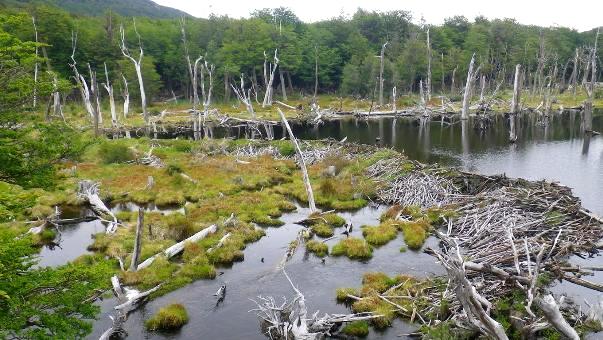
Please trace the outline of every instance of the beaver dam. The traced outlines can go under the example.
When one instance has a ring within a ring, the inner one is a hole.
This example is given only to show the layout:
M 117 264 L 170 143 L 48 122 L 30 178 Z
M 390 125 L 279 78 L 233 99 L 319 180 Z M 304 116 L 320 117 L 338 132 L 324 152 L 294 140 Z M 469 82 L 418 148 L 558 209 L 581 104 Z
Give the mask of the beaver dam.
M 396 151 L 380 147 L 333 141 L 181 140 L 150 140 L 142 138 L 107 141 L 90 147 L 79 163 L 66 165 L 60 192 L 41 192 L 32 210 L 41 220 L 28 230 L 43 244 L 60 240 L 61 231 L 76 223 L 94 223 L 92 238 L 76 233 L 65 233 L 64 248 L 78 239 L 81 255 L 72 262 L 101 270 L 104 284 L 90 288 L 89 300 L 103 309 L 91 336 L 103 338 L 121 337 L 197 336 L 201 334 L 225 338 L 295 338 L 354 337 L 389 338 L 414 335 L 430 338 L 469 338 L 481 334 L 498 339 L 539 336 L 577 338 L 602 327 L 598 304 L 587 310 L 549 291 L 555 281 L 566 281 L 600 292 L 603 287 L 586 276 L 599 267 L 572 265 L 568 260 L 574 255 L 588 257 L 597 253 L 603 233 L 601 219 L 586 209 L 567 187 L 552 182 L 511 179 L 504 176 L 486 176 L 413 161 Z M 53 251 L 44 251 L 41 262 L 54 265 L 65 263 L 53 258 Z M 85 215 L 64 213 L 86 208 Z

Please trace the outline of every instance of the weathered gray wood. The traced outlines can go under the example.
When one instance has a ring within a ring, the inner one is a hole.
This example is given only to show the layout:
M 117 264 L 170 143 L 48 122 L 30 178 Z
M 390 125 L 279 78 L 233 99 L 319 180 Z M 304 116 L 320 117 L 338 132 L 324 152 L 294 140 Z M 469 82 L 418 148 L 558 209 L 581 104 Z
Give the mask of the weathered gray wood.
M 138 265 L 138 270 L 144 269 L 152 264 L 157 257 L 162 255 L 169 259 L 183 251 L 186 243 L 189 242 L 193 243 L 198 241 L 217 231 L 217 225 L 211 225 L 188 238 L 171 246 L 163 251 L 147 259 Z
M 138 262 L 142 245 L 142 237 L 144 221 L 144 209 L 139 207 L 138 212 L 138 216 L 136 229 L 136 233 L 134 247 L 132 254 L 131 263 L 129 270 L 134 272 L 137 271 Z
M 543 297 L 535 300 L 538 305 L 549 322 L 562 334 L 566 337 L 572 340 L 579 340 L 580 338 L 578 334 L 565 319 L 561 313 L 558 305 L 552 295 L 548 294 Z
M 521 65 L 517 64 L 515 69 L 514 86 L 513 95 L 511 103 L 511 108 L 510 112 L 511 114 L 515 114 L 519 113 L 520 108 L 521 92 L 521 80 L 520 82 L 521 74 Z
M 384 90 L 384 79 L 383 75 L 384 71 L 384 56 L 385 50 L 388 44 L 387 40 L 382 46 L 380 54 L 380 63 L 379 84 L 379 105 L 382 106 L 384 105 L 383 88 Z
M 317 210 L 314 199 L 313 191 L 311 185 L 304 158 L 301 149 L 297 140 L 294 135 L 288 122 L 284 114 L 280 108 L 277 109 L 289 135 L 291 140 L 295 147 L 303 177 L 303 179 L 308 198 L 309 206 L 311 212 L 316 212 Z
M 465 86 L 462 109 L 461 119 L 465 120 L 469 118 L 469 107 L 471 94 L 471 90 L 474 76 L 473 70 L 475 61 L 475 54 L 473 54 L 470 62 L 468 71 L 467 80 Z
M 147 109 L 147 105 L 146 96 L 142 74 L 142 62 L 144 54 L 140 36 L 137 30 L 135 20 L 134 22 L 134 29 L 139 40 L 139 55 L 138 60 L 134 59 L 131 55 L 126 45 L 125 40 L 125 31 L 122 24 L 122 26 L 120 26 L 121 40 L 120 48 L 123 56 L 130 60 L 134 65 L 137 76 L 141 98 L 141 105 L 143 112 L 143 117 L 146 125 L 149 126 L 149 115 Z

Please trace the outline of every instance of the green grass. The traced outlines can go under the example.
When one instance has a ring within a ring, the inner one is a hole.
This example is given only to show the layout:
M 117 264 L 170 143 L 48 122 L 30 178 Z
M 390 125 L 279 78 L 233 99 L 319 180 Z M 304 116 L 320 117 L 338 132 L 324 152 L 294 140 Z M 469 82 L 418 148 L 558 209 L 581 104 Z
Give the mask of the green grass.
M 188 314 L 184 306 L 180 304 L 172 304 L 161 308 L 153 317 L 145 322 L 145 325 L 148 330 L 155 331 L 159 330 L 162 331 L 166 331 L 175 330 L 180 328 L 185 325 L 188 321 Z
M 373 246 L 379 246 L 387 244 L 390 241 L 396 238 L 398 233 L 397 222 L 389 221 L 382 223 L 378 226 L 363 226 L 362 229 L 363 235 L 368 243 Z
M 334 236 L 334 231 L 332 227 L 330 225 L 323 223 L 318 223 L 311 226 L 311 229 L 317 236 L 325 238 Z
M 344 255 L 351 259 L 362 259 L 360 260 L 370 259 L 372 256 L 372 247 L 364 240 L 356 238 L 348 238 L 343 240 L 342 240 L 333 246 L 331 253 L 334 256 L 342 256 Z
M 342 329 L 342 333 L 350 336 L 361 337 L 366 337 L 369 333 L 369 325 L 367 321 L 356 321 L 348 324 Z
M 328 245 L 322 242 L 314 240 L 309 240 L 311 241 L 306 242 L 306 248 L 309 252 L 313 253 L 317 256 L 319 257 L 323 257 L 327 256 L 329 251 L 328 246 Z

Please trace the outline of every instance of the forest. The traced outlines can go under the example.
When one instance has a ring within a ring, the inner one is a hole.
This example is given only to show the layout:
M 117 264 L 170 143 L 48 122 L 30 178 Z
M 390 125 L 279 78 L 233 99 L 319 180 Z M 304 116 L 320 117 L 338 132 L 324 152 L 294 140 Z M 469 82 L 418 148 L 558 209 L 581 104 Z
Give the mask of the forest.
M 435 26 L 403 10 L 382 12 L 358 9 L 354 14 L 311 23 L 302 22 L 290 8 L 257 9 L 246 18 L 179 16 L 177 10 L 165 9 L 165 18 L 151 10 L 124 17 L 106 6 L 92 7 L 69 1 L 68 11 L 43 2 L 9 1 L 0 3 L 0 339 L 190 337 L 295 339 L 399 337 L 434 339 L 578 339 L 602 334 L 603 304 L 592 292 L 603 292 L 598 274 L 603 268 L 597 255 L 603 247 L 603 201 L 600 197 L 603 115 L 600 28 L 582 32 L 570 28 L 523 25 L 513 19 L 451 17 Z M 127 13 L 135 13 L 135 2 L 122 4 Z

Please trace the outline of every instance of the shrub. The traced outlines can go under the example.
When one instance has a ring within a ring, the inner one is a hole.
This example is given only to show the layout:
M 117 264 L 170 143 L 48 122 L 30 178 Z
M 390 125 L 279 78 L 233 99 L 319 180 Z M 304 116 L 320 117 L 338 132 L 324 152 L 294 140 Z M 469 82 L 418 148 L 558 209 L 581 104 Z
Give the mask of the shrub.
M 167 173 L 171 176 L 182 173 L 183 171 L 180 165 L 179 164 L 171 163 L 169 163 L 166 169 Z
M 295 148 L 292 142 L 288 141 L 284 142 L 282 142 L 278 144 L 278 150 L 281 155 L 287 157 L 292 156 L 296 153 Z
M 106 141 L 100 145 L 99 150 L 99 155 L 104 164 L 120 163 L 124 163 L 133 160 L 135 157 L 132 151 L 125 145 L 118 142 L 112 141 Z
M 158 330 L 173 330 L 178 329 L 188 322 L 188 314 L 184 306 L 180 304 L 172 304 L 161 308 L 153 317 L 145 322 L 146 329 L 153 331 Z

